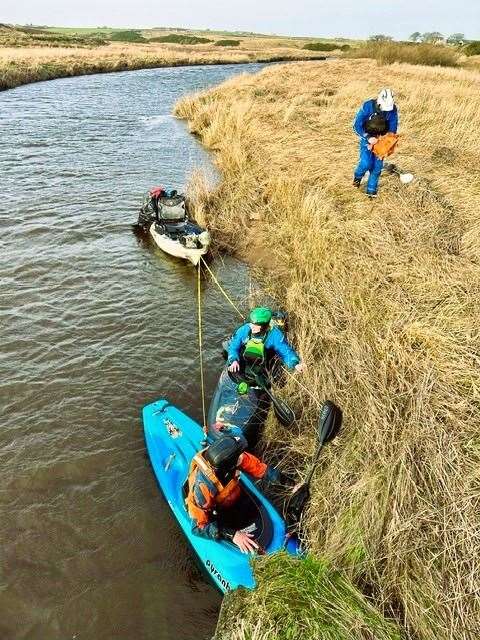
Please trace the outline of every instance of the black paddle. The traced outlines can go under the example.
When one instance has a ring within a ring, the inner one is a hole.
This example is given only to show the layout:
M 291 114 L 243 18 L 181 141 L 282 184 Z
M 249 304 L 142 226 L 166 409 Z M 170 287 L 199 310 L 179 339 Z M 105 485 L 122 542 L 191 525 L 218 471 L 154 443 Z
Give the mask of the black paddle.
M 340 429 L 342 421 L 342 411 L 332 402 L 327 400 L 323 405 L 320 413 L 318 425 L 318 445 L 309 471 L 304 482 L 297 488 L 293 492 L 285 505 L 284 514 L 289 529 L 293 529 L 298 525 L 303 511 L 310 497 L 310 491 L 309 486 L 319 459 L 323 445 L 335 438 Z
M 291 427 L 296 420 L 296 416 L 294 411 L 286 402 L 281 399 L 274 396 L 271 392 L 267 386 L 263 386 L 257 383 L 260 388 L 264 391 L 271 400 L 275 415 L 281 424 L 286 427 Z
M 275 415 L 281 424 L 286 427 L 291 427 L 296 420 L 296 416 L 292 408 L 284 401 L 274 396 L 268 388 L 268 383 L 261 374 L 254 375 L 256 385 L 263 391 L 264 391 L 271 400 Z M 245 382 L 244 378 L 237 372 L 230 372 L 231 377 L 235 382 L 240 383 Z
M 281 424 L 286 427 L 291 427 L 296 419 L 295 411 L 283 400 L 274 396 L 270 390 L 268 384 L 261 375 L 256 375 L 255 378 L 256 383 L 266 394 L 270 399 L 272 403 L 275 415 Z

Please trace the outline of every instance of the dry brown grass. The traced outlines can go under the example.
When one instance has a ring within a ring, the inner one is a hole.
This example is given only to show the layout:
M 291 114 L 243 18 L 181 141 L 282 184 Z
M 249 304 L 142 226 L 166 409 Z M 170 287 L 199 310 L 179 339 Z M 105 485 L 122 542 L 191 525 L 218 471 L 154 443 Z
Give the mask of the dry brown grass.
M 265 42 L 263 39 L 245 38 L 240 48 L 230 49 L 217 47 L 213 44 L 192 46 L 165 44 L 125 44 L 115 43 L 90 49 L 81 48 L 19 47 L 0 47 L 0 90 L 11 88 L 19 85 L 37 81 L 87 74 L 169 66 L 232 63 L 245 63 L 259 61 L 314 59 L 320 55 L 292 46 L 278 46 L 279 40 Z
M 476 70 L 480 70 L 480 55 L 475 55 L 477 56 L 472 56 L 467 58 L 464 62 L 463 65 L 464 63 L 465 68 Z
M 404 65 L 379 66 L 373 61 L 354 60 L 277 66 L 253 76 L 240 76 L 205 94 L 184 100 L 176 109 L 209 148 L 214 149 L 224 179 L 216 191 L 197 194 L 204 216 L 219 242 L 231 251 L 247 251 L 254 262 L 259 251 L 266 290 L 280 301 L 294 318 L 294 339 L 309 367 L 304 380 L 314 392 L 315 400 L 291 382 L 288 388 L 291 401 L 304 408 L 304 419 L 293 437 L 271 424 L 270 436 L 284 443 L 291 456 L 310 454 L 314 445 L 311 431 L 305 427 L 318 410 L 317 403 L 328 396 L 344 408 L 345 426 L 337 445 L 326 450 L 316 480 L 306 525 L 309 547 L 351 576 L 386 612 L 394 611 L 409 637 L 422 640 L 473 639 L 480 637 L 480 416 L 479 412 L 480 348 L 478 321 L 480 314 L 480 180 L 478 164 L 480 143 L 480 72 Z M 394 87 L 400 110 L 402 141 L 395 162 L 416 175 L 416 182 L 404 188 L 395 177 L 382 177 L 380 196 L 373 204 L 350 185 L 358 146 L 350 126 L 361 101 L 374 94 L 383 84 Z M 256 607 L 254 591 L 247 606 Z
M 455 67 L 459 65 L 461 58 L 459 51 L 452 47 L 423 43 L 418 44 L 402 42 L 365 42 L 359 47 L 351 51 L 347 56 L 357 58 L 374 58 L 381 64 L 391 64 L 395 62 L 401 62 L 410 64 L 421 65 Z

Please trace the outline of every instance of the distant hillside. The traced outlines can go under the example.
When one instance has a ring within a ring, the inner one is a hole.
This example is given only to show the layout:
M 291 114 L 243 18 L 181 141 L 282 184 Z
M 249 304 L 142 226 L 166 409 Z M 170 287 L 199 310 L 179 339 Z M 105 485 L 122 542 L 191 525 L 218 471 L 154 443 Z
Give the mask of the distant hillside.
M 92 35 L 88 33 L 84 35 L 52 32 L 45 28 L 18 26 L 14 26 L 0 23 L 0 46 L 15 47 L 44 46 L 42 47 L 86 47 L 99 46 L 106 43 L 106 39 L 97 35 Z
M 339 43 L 346 40 L 342 38 L 335 39 L 268 35 L 245 31 L 197 30 L 178 27 L 158 27 L 149 29 L 115 28 L 106 26 L 98 27 L 50 27 L 43 25 L 27 25 L 29 26 L 0 24 L 0 47 L 95 47 L 112 43 L 152 44 L 156 43 L 190 45 L 208 44 L 221 38 L 242 38 L 239 44 L 244 43 L 244 48 L 266 49 L 275 48 L 307 48 L 326 44 L 329 51 L 340 48 Z

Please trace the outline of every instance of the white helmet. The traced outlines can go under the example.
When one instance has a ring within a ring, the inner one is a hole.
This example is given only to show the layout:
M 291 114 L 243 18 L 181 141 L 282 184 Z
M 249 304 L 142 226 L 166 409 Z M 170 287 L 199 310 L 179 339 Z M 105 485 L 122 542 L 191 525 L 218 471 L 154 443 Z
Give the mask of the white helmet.
M 379 108 L 383 111 L 392 111 L 395 105 L 394 100 L 393 91 L 389 88 L 383 88 L 378 95 L 377 102 Z

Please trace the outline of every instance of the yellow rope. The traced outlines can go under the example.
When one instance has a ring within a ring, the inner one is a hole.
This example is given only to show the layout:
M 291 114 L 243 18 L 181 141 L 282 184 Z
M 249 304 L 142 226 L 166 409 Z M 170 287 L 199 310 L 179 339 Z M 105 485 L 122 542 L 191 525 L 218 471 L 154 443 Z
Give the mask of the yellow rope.
M 206 419 L 205 398 L 204 379 L 203 360 L 203 351 L 202 328 L 201 296 L 201 265 L 199 261 L 197 272 L 197 289 L 198 323 L 198 336 L 199 350 L 200 372 L 201 395 L 202 401 L 203 425 L 204 433 L 207 434 L 207 424 Z
M 221 292 L 225 297 L 230 304 L 237 312 L 242 319 L 245 319 L 245 317 L 229 296 L 225 290 L 223 289 L 218 280 L 205 261 L 202 256 L 200 259 L 203 264 L 211 276 L 213 280 L 218 287 Z

